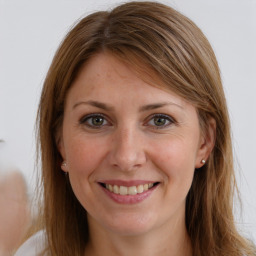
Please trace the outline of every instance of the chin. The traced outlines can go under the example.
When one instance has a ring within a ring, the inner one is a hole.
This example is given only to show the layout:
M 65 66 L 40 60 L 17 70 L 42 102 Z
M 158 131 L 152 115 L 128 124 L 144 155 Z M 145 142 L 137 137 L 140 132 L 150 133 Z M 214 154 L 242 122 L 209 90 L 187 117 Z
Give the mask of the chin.
M 112 231 L 112 232 L 122 236 L 136 236 L 144 234 L 148 232 L 153 228 L 154 224 L 153 225 L 154 222 L 151 216 L 139 216 L 135 214 L 135 215 L 130 214 L 130 215 L 123 216 L 125 217 L 119 219 L 115 218 L 114 221 L 112 218 L 112 222 L 105 226 L 106 227 Z

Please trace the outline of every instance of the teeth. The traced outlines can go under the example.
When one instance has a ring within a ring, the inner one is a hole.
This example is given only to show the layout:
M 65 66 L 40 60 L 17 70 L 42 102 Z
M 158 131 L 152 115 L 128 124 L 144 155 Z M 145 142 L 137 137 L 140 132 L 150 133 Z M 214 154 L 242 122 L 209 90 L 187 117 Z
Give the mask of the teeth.
M 128 193 L 128 188 L 124 186 L 120 186 L 120 187 L 119 191 L 120 195 L 127 195 Z
M 146 189 L 147 191 L 149 187 L 148 184 L 144 184 L 143 186 L 144 192 Z
M 142 193 L 153 187 L 153 183 L 150 183 L 142 185 L 128 187 L 124 186 L 120 186 L 116 185 L 106 184 L 106 189 L 116 194 L 125 195 L 134 195 Z
M 131 195 L 136 195 L 137 193 L 137 187 L 135 186 L 131 186 L 133 187 L 129 187 L 128 190 L 128 194 Z
M 115 194 L 119 194 L 119 186 L 115 185 L 113 187 L 113 191 Z
M 137 193 L 142 193 L 144 190 L 143 185 L 139 185 L 137 188 Z

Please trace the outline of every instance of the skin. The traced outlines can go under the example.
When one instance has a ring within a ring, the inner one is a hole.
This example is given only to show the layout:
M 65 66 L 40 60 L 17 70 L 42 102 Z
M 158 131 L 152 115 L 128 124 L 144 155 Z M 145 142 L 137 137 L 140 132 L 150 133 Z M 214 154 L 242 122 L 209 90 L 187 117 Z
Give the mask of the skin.
M 86 249 L 87 255 L 129 255 L 192 255 L 190 242 L 185 225 L 185 203 L 186 197 L 192 183 L 195 168 L 199 168 L 203 165 L 201 159 L 207 159 L 213 146 L 214 136 L 213 129 L 209 132 L 210 136 L 204 137 L 200 129 L 196 108 L 175 94 L 150 85 L 137 76 L 133 69 L 107 53 L 100 53 L 92 58 L 82 69 L 67 95 L 59 149 L 61 154 L 67 165 L 62 167 L 63 171 L 68 172 L 71 184 L 76 196 L 88 213 L 90 240 Z M 159 182 L 150 196 L 141 202 L 132 204 L 121 204 L 113 201 L 98 183 L 106 180 L 137 181 L 148 181 Z
M 9 173 L 4 175 L 0 175 L 0 240 L 0 256 L 6 256 L 13 255 L 13 251 L 18 247 L 22 240 L 27 230 L 31 220 L 29 212 L 29 207 L 27 194 L 27 190 L 24 178 L 18 171 L 12 171 Z

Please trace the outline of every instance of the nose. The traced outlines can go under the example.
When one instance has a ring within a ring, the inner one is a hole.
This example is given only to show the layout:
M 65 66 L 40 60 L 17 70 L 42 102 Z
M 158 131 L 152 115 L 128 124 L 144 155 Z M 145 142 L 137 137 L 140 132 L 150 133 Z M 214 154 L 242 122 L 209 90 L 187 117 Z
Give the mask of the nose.
M 139 131 L 132 129 L 125 128 L 127 129 L 118 129 L 113 136 L 111 146 L 111 150 L 109 154 L 110 163 L 113 167 L 117 168 L 122 171 L 132 171 L 141 167 L 145 164 L 147 160 L 146 158 L 145 147 L 142 136 Z

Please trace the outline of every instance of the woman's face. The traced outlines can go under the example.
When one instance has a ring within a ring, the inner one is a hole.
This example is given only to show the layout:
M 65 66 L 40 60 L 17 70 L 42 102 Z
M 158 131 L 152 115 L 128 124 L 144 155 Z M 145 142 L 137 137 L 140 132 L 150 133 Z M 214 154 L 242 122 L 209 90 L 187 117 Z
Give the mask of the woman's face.
M 175 94 L 151 86 L 139 78 L 131 68 L 109 54 L 101 53 L 91 59 L 82 69 L 67 95 L 64 116 L 62 135 L 59 148 L 63 158 L 68 164 L 61 169 L 68 172 L 73 191 L 83 207 L 87 210 L 89 224 L 120 234 L 141 234 L 168 225 L 181 222 L 185 227 L 185 200 L 193 179 L 194 169 L 202 166 L 201 160 L 206 158 L 208 143 L 201 134 L 196 109 L 190 104 Z

